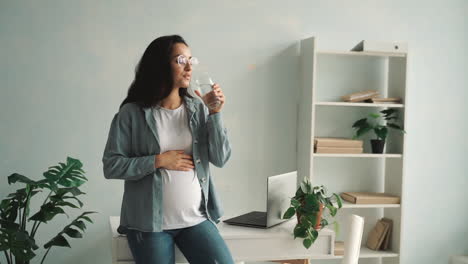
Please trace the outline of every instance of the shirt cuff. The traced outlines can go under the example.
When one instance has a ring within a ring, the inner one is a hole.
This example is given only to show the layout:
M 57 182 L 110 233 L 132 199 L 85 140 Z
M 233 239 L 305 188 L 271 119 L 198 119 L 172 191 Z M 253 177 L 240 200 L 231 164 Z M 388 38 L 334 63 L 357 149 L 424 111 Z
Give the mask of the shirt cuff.
M 211 126 L 220 128 L 224 128 L 224 125 L 221 116 L 221 112 L 217 112 L 219 113 L 215 113 L 208 116 L 208 125 Z

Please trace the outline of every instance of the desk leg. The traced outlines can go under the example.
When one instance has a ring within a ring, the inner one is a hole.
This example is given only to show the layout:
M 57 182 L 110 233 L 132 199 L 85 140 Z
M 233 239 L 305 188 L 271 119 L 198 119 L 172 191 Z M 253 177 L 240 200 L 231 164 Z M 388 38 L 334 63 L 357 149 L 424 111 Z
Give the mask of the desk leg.
M 309 259 L 294 259 L 290 260 L 271 260 L 268 262 L 277 262 L 283 264 L 310 264 L 310 263 Z

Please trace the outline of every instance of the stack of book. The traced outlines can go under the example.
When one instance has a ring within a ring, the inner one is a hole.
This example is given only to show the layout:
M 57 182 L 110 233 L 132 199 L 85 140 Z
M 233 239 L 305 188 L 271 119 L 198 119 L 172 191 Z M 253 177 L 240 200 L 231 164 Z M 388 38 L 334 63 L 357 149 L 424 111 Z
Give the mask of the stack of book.
M 383 218 L 378 221 L 374 227 L 369 233 L 366 244 L 367 247 L 372 250 L 386 250 L 388 249 L 391 242 L 391 238 L 393 222 L 391 219 L 387 218 Z
M 354 154 L 363 153 L 363 140 L 353 140 L 345 138 L 332 138 L 318 137 L 314 139 L 314 153 L 329 153 L 336 154 L 334 153 L 347 154 Z
M 367 100 L 364 102 L 375 103 L 381 103 L 394 104 L 401 103 L 401 99 L 400 97 L 382 98 L 375 97 Z
M 334 250 L 334 255 L 337 256 L 343 256 L 344 254 L 344 242 L 342 241 L 335 241 Z
M 360 92 L 356 93 L 353 93 L 348 95 L 342 96 L 342 100 L 346 102 L 362 102 L 366 100 L 374 98 L 379 96 L 379 95 L 378 91 L 374 90 L 369 90 L 367 91 Z
M 348 102 L 353 102 L 358 103 L 356 102 L 377 103 L 383 103 L 394 104 L 402 102 L 400 97 L 391 97 L 383 98 L 379 97 L 379 92 L 375 90 L 368 90 L 366 91 L 365 91 L 349 94 L 341 97 L 343 101 Z
M 368 192 L 344 192 L 340 195 L 342 199 L 351 203 L 358 204 L 399 204 L 400 202 L 400 197 L 384 193 Z

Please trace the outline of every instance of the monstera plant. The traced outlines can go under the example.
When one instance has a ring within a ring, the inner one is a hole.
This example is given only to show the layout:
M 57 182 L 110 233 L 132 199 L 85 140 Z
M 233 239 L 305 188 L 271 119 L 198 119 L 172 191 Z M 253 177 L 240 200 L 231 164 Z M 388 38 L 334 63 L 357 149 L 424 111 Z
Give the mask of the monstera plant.
M 7 264 L 28 264 L 36 255 L 35 251 L 39 248 L 36 243 L 35 236 L 41 224 L 46 224 L 60 214 L 66 214 L 64 209 L 68 207 L 76 209 L 81 209 L 83 204 L 77 196 L 84 194 L 79 188 L 87 180 L 82 169 L 82 164 L 79 160 L 68 157 L 66 163 L 60 162 L 58 165 L 50 167 L 47 171 L 43 173 L 44 179 L 35 181 L 17 173 L 14 173 L 8 176 L 8 184 L 20 183 L 25 184 L 24 188 L 17 189 L 16 192 L 11 193 L 4 199 L 0 202 L 0 251 L 4 253 L 6 258 Z M 90 211 L 82 213 L 67 225 L 47 242 L 43 246 L 46 250 L 42 258 L 40 263 L 43 263 L 51 248 L 55 246 L 60 247 L 71 247 L 64 235 L 74 238 L 81 238 L 86 228 L 85 221 L 92 223 L 92 221 L 87 215 L 97 212 Z M 30 216 L 30 205 L 33 198 L 38 197 L 36 194 L 44 190 L 49 192 L 42 204 L 39 210 Z M 31 227 L 28 231 L 28 223 L 32 223 Z

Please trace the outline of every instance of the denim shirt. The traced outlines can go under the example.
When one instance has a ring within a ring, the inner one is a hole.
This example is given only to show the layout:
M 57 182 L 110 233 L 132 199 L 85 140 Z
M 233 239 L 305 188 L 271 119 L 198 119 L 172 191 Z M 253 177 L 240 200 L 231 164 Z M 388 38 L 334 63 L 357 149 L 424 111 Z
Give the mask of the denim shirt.
M 126 103 L 115 115 L 112 121 L 102 160 L 105 179 L 117 179 L 124 180 L 124 191 L 121 209 L 119 233 L 126 233 L 128 228 L 146 232 L 162 232 L 162 196 L 162 177 L 161 170 L 155 167 L 155 156 L 160 153 L 160 146 L 155 122 L 151 108 L 144 108 L 135 103 Z M 208 219 L 216 224 L 220 222 L 219 218 L 224 214 L 221 203 L 216 193 L 209 167 L 209 163 L 222 168 L 231 156 L 231 149 L 227 135 L 227 131 L 223 124 L 220 113 L 209 115 L 208 109 L 199 99 L 184 97 L 189 120 L 188 121 L 192 136 L 193 158 L 196 173 L 202 190 L 204 210 Z

